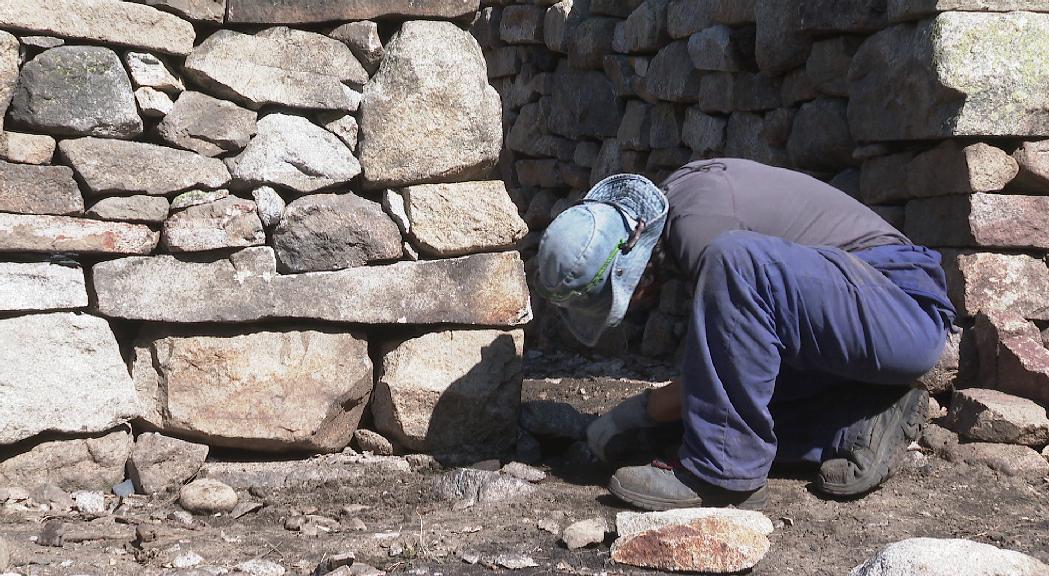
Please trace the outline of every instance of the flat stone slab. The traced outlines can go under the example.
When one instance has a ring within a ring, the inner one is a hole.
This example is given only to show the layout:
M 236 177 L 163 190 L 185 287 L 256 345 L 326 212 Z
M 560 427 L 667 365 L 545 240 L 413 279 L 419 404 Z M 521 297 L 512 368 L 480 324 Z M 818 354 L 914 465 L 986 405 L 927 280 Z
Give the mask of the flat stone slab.
M 909 575 L 936 576 L 990 576 L 998 574 L 1008 574 L 1012 576 L 1036 576 L 1049 573 L 1049 566 L 1034 558 L 1018 552 L 968 540 L 927 538 L 910 538 L 884 547 L 865 562 L 849 572 L 849 576 L 900 576 Z
M 404 458 L 388 456 L 372 456 L 353 454 L 331 454 L 305 460 L 258 462 L 238 462 L 214 461 L 205 463 L 201 476 L 218 480 L 236 489 L 246 490 L 252 487 L 278 488 L 292 488 L 313 487 L 326 484 L 336 484 L 344 486 L 374 478 L 376 474 L 386 474 L 411 473 L 410 465 Z
M 172 108 L 157 127 L 157 134 L 166 142 L 179 148 L 190 150 L 209 157 L 213 157 L 229 152 L 236 152 L 247 146 L 251 138 L 256 132 L 257 113 L 227 101 L 218 99 L 199 92 L 183 92 L 174 103 Z
M 620 512 L 616 514 L 616 530 L 619 537 L 627 536 L 654 529 L 677 524 L 687 524 L 695 520 L 706 518 L 722 518 L 754 530 L 767 536 L 774 532 L 774 526 L 771 520 L 760 512 L 745 510 L 722 508 L 685 508 L 660 512 Z
M 103 198 L 90 207 L 86 212 L 89 217 L 104 220 L 122 221 L 148 223 L 162 223 L 168 217 L 170 205 L 165 197 L 142 195 L 125 197 L 121 196 Z
M 424 253 L 439 256 L 457 256 L 477 252 L 510 248 L 528 233 L 528 227 L 522 220 L 502 181 L 488 181 L 451 184 L 433 184 L 412 186 L 403 189 L 402 194 L 410 231 L 419 250 Z
M 980 389 L 955 390 L 952 398 L 947 418 L 947 427 L 968 439 L 989 442 L 1020 444 L 1036 447 L 1041 447 L 1049 443 L 1049 419 L 1046 415 L 1046 409 L 1031 400 L 1010 395 L 996 390 Z
M 266 236 L 254 202 L 250 200 L 230 196 L 216 201 L 192 206 L 173 214 L 164 221 L 162 239 L 164 247 L 171 253 L 184 252 L 192 252 L 263 245 L 266 241 Z
M 694 520 L 686 524 L 673 524 L 621 537 L 612 545 L 611 558 L 618 563 L 667 571 L 678 571 L 712 573 L 735 573 L 750 569 L 764 557 L 770 547 L 769 539 L 762 533 L 726 518 L 708 517 Z
M 134 0 L 134 1 L 156 7 L 173 13 L 181 17 L 196 21 L 220 24 L 224 21 L 226 9 L 226 0 Z
M 253 23 L 296 24 L 333 21 L 365 20 L 393 16 L 400 16 L 414 19 L 443 18 L 454 19 L 475 13 L 479 7 L 479 0 L 265 0 L 228 0 L 227 23 Z
M 42 9 L 39 0 L 5 0 L 0 6 L 0 27 L 36 34 L 57 36 L 73 39 L 147 49 L 169 54 L 188 55 L 193 48 L 195 33 L 192 25 L 176 16 L 162 12 L 149 6 L 116 0 L 52 0 L 47 3 L 47 10 Z
M 83 213 L 84 201 L 77 184 L 73 177 L 73 171 L 66 166 L 40 166 L 0 162 L 0 211 L 26 214 L 65 215 L 78 215 Z
M 511 326 L 526 323 L 531 315 L 522 262 L 516 253 L 483 254 L 457 259 L 398 263 L 386 266 L 357 267 L 335 272 L 322 272 L 278 276 L 272 248 L 248 248 L 224 260 L 205 262 L 182 260 L 169 256 L 118 259 L 94 265 L 92 276 L 100 313 L 109 317 L 181 323 L 188 322 L 249 322 L 272 318 L 296 318 L 367 324 L 429 324 L 450 323 L 497 326 Z
M 71 252 L 87 254 L 113 254 L 122 255 L 151 253 L 157 245 L 160 234 L 144 225 L 93 220 L 81 218 L 60 216 L 11 214 L 0 213 L 0 252 Z
M 88 300 L 83 269 L 42 262 L 29 263 L 3 262 L 0 265 L 0 311 L 49 310 L 82 308 L 88 306 Z

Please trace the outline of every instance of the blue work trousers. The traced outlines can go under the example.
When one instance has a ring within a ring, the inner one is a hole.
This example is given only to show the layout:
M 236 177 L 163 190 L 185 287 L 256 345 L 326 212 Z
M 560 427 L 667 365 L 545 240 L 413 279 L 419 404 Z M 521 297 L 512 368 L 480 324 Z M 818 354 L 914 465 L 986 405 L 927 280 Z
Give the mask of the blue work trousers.
M 703 252 L 683 366 L 683 418 L 686 432 L 679 457 L 685 468 L 704 481 L 732 490 L 752 490 L 764 484 L 774 459 L 816 461 L 831 457 L 862 401 L 863 389 L 870 384 L 905 386 L 934 366 L 941 355 L 954 312 L 948 299 L 938 252 L 917 246 L 891 244 L 850 253 L 836 248 L 804 246 L 754 232 L 734 231 L 720 235 Z

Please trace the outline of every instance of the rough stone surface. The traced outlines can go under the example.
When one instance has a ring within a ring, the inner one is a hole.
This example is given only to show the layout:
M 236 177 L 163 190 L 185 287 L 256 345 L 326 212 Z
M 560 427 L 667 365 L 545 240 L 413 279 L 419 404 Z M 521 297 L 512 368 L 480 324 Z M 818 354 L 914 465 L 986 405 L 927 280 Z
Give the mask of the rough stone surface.
M 999 14 L 948 12 L 916 24 L 899 25 L 875 34 L 863 44 L 854 58 L 849 77 L 850 90 L 849 121 L 856 140 L 892 140 L 925 139 L 973 135 L 988 136 L 1016 136 L 1045 134 L 1049 129 L 1049 119 L 1042 112 L 1049 104 L 1049 68 L 1046 57 L 1049 51 L 1049 15 L 1026 12 Z
M 340 453 L 301 459 L 235 462 L 215 461 L 206 463 L 201 476 L 218 480 L 240 490 L 246 490 L 255 487 L 272 488 L 276 489 L 313 487 L 325 484 L 347 484 L 364 481 L 375 476 L 384 477 L 411 472 L 411 468 L 406 458 Z
M 0 159 L 17 163 L 42 165 L 51 163 L 56 146 L 56 140 L 50 136 L 10 132 L 0 132 Z
M 356 149 L 358 140 L 359 129 L 359 125 L 355 117 L 347 114 L 330 119 L 326 117 L 322 119 L 325 128 L 334 134 L 352 151 Z
M 5 311 L 72 309 L 87 307 L 88 301 L 83 270 L 78 267 L 70 267 L 42 262 L 1 262 L 0 267 L 0 310 Z
M 124 56 L 132 81 L 136 87 L 150 87 L 166 93 L 177 94 L 185 89 L 183 82 L 174 76 L 162 60 L 150 53 L 129 51 Z
M 1018 162 L 1018 174 L 1011 184 L 1011 188 L 1021 191 L 1038 194 L 1049 194 L 1049 140 L 1039 140 L 1041 141 L 1025 142 L 1013 153 L 1013 158 Z
M 291 24 L 347 20 L 369 20 L 382 17 L 395 16 L 424 19 L 429 18 L 444 18 L 453 19 L 475 13 L 479 6 L 479 0 L 430 0 L 423 2 L 416 0 L 322 0 L 305 3 L 291 3 L 281 0 L 228 0 L 229 7 L 227 21 L 231 23 L 284 23 Z
M 221 24 L 224 20 L 226 9 L 226 0 L 132 0 L 170 12 L 187 19 L 202 22 Z
M 847 78 L 852 58 L 860 44 L 859 40 L 850 36 L 841 36 L 828 39 L 816 41 L 813 46 L 805 66 L 805 73 L 820 93 L 841 97 L 849 97 Z
M 125 463 L 131 450 L 132 439 L 128 431 L 120 430 L 87 438 L 49 441 L 38 444 L 27 451 L 5 459 L 0 464 L 0 484 L 31 487 L 41 485 L 54 485 L 65 491 L 82 490 L 108 490 L 124 478 Z
M 1049 420 L 1046 416 L 1046 409 L 1031 401 L 994 390 L 980 389 L 968 389 L 954 392 L 947 417 L 947 427 L 969 439 L 978 441 L 1021 444 L 1039 448 L 1049 443 Z
M 690 57 L 695 67 L 700 70 L 734 72 L 753 67 L 753 35 L 739 29 L 734 29 L 724 25 L 718 25 L 701 30 L 690 37 L 688 43 Z
M 278 452 L 296 450 L 338 451 L 348 445 L 367 402 L 372 388 L 372 364 L 367 353 L 367 342 L 354 333 L 328 329 L 266 330 L 244 333 L 230 329 L 217 329 L 200 332 L 159 328 L 143 334 L 136 343 L 133 374 L 138 394 L 146 405 L 144 421 L 158 430 L 219 446 Z
M 0 210 L 24 214 L 78 215 L 83 213 L 84 203 L 71 169 L 63 166 L 38 166 L 0 162 Z
M 908 164 L 906 172 L 908 195 L 913 198 L 1000 191 L 1019 173 L 1017 160 L 1000 149 L 983 143 L 978 143 L 963 147 L 953 141 L 947 141 L 933 149 L 918 155 Z
M 40 252 L 51 253 L 70 252 L 86 254 L 150 254 L 157 245 L 160 235 L 144 225 L 101 221 L 63 216 L 8 214 L 0 212 L 0 252 Z
M 398 259 L 402 253 L 402 240 L 397 226 L 384 212 L 379 204 L 350 193 L 309 195 L 288 204 L 281 220 L 273 231 L 272 242 L 277 258 L 279 270 L 286 273 L 294 273 L 344 269 L 377 261 Z
M 149 118 L 161 118 L 168 114 L 173 108 L 173 103 L 170 97 L 165 93 L 149 87 L 143 87 L 135 90 L 134 95 L 138 108 L 142 116 Z
M 715 24 L 723 24 L 736 26 L 755 22 L 755 0 L 706 0 L 699 2 L 692 0 L 671 0 L 668 6 L 668 29 L 672 38 L 685 38 L 692 34 Z
M 502 41 L 508 44 L 543 44 L 544 40 L 543 33 L 543 24 L 546 10 L 543 6 L 533 5 L 512 5 L 504 8 L 500 19 L 499 36 Z
M 253 190 L 252 195 L 257 207 L 257 212 L 262 223 L 266 229 L 271 229 L 279 223 L 283 215 L 286 208 L 286 204 L 284 200 L 276 190 L 268 186 L 263 186 Z
M 434 479 L 432 487 L 434 495 L 439 499 L 460 502 L 486 504 L 507 502 L 519 497 L 526 496 L 537 492 L 538 488 L 529 483 L 514 477 L 490 471 L 473 469 L 458 469 L 444 474 Z
M 252 185 L 272 185 L 287 188 L 300 193 L 309 193 L 324 188 L 348 183 L 361 172 L 361 165 L 342 141 L 330 132 L 299 116 L 274 113 L 261 118 L 257 123 L 258 133 L 239 156 L 226 160 L 231 172 L 238 181 Z
M 153 50 L 164 53 L 186 55 L 192 50 L 195 33 L 191 24 L 175 16 L 161 12 L 151 7 L 113 0 L 55 0 L 48 3 L 48 10 L 41 10 L 38 0 L 6 0 L 0 7 L 0 27 L 38 34 L 53 35 L 67 38 Z
M 887 22 L 885 5 L 887 0 L 854 0 L 847 2 L 836 0 L 807 0 L 799 4 L 801 31 L 808 33 L 866 33 L 878 31 L 886 26 Z
M 568 403 L 545 400 L 523 402 L 521 410 L 520 424 L 523 429 L 532 434 L 539 437 L 549 437 L 573 440 L 585 440 L 586 429 L 595 417 L 580 413 L 578 409 Z
M 442 323 L 475 324 L 493 326 L 523 324 L 531 317 L 522 261 L 516 253 L 481 254 L 463 258 L 424 262 L 403 262 L 387 266 L 358 267 L 337 272 L 278 276 L 272 250 L 259 247 L 233 254 L 230 259 L 207 263 L 183 262 L 169 256 L 118 259 L 94 265 L 92 273 L 99 311 L 106 316 L 168 322 L 247 322 L 270 318 L 298 318 L 367 324 L 388 323 L 427 324 Z
M 646 92 L 660 100 L 685 103 L 697 101 L 702 73 L 693 66 L 687 41 L 678 41 L 665 45 L 653 59 L 646 75 L 644 84 Z
M 906 233 L 915 243 L 943 247 L 975 247 L 1030 248 L 1044 249 L 1049 248 L 1049 197 L 977 193 L 972 195 L 959 195 L 917 200 L 908 203 L 906 217 L 907 222 Z
M 108 220 L 147 223 L 161 223 L 167 218 L 169 211 L 169 201 L 163 197 L 143 195 L 125 197 L 110 197 L 101 199 L 88 209 L 86 213 L 89 217 L 104 220 Z
M 683 525 L 699 519 L 708 518 L 717 518 L 734 522 L 743 527 L 748 528 L 767 536 L 775 530 L 772 521 L 762 513 L 753 511 L 721 508 L 684 508 L 661 512 L 621 512 L 616 514 L 616 531 L 620 537 L 632 535 L 672 525 Z
M 353 437 L 356 448 L 360 451 L 365 452 L 370 452 L 376 455 L 383 456 L 389 456 L 393 454 L 394 450 L 392 443 L 383 436 L 370 430 L 362 429 L 357 429 L 354 433 Z
M 1019 336 L 1002 341 L 997 348 L 996 379 L 999 391 L 1030 399 L 1045 405 L 1049 403 L 1049 353 L 1038 338 Z
M 221 161 L 190 152 L 151 144 L 89 137 L 59 142 L 60 153 L 83 181 L 90 195 L 103 195 L 107 193 L 165 195 L 197 187 L 218 188 L 225 186 L 230 180 L 229 171 Z
M 3 120 L 16 88 L 19 76 L 19 66 L 21 62 L 21 45 L 16 37 L 6 32 L 0 31 L 0 130 L 3 130 Z
M 920 574 L 924 576 L 991 576 L 1002 574 L 1013 576 L 1035 576 L 1049 572 L 1049 566 L 1031 557 L 1018 552 L 1003 549 L 987 544 L 959 539 L 912 538 L 886 546 L 865 562 L 850 571 L 849 576 L 907 576 Z
M 682 129 L 682 141 L 697 154 L 713 156 L 725 148 L 725 130 L 728 122 L 723 118 L 707 114 L 697 108 L 689 108 Z
M 460 181 L 484 177 L 497 161 L 502 143 L 500 95 L 488 84 L 483 54 L 472 36 L 448 22 L 411 21 L 386 45 L 386 53 L 378 72 L 365 88 L 360 117 L 360 156 L 366 185 L 371 188 L 437 182 Z
M 389 346 L 383 360 L 382 371 L 377 383 L 372 405 L 376 428 L 410 450 L 434 453 L 474 453 L 497 454 L 512 447 L 516 436 L 522 378 L 523 333 L 519 331 L 473 330 L 431 333 Z
M 769 75 L 779 75 L 805 63 L 808 56 L 812 41 L 810 36 L 802 31 L 801 20 L 801 6 L 807 2 L 801 0 L 755 0 L 755 17 L 757 24 L 755 56 L 759 69 Z
M 617 53 L 654 53 L 669 40 L 667 16 L 667 7 L 669 0 L 646 0 L 634 9 L 624 22 L 617 27 L 613 40 L 613 46 Z
M 562 540 L 567 548 L 571 550 L 583 548 L 595 544 L 599 544 L 603 542 L 606 534 L 609 530 L 608 522 L 603 518 L 594 518 L 573 523 L 566 527 L 563 531 L 561 535 Z
M 580 70 L 597 70 L 603 67 L 604 59 L 612 52 L 616 28 L 620 21 L 616 19 L 590 16 L 583 19 L 574 28 L 567 41 L 568 63 L 572 68 Z
M 176 195 L 171 202 L 170 208 L 171 212 L 175 212 L 189 208 L 218 201 L 228 197 L 230 192 L 226 189 L 220 189 L 211 191 L 197 190 L 193 190 Z
M 457 184 L 441 184 L 410 186 L 402 190 L 407 219 L 416 247 L 422 252 L 436 256 L 457 256 L 482 251 L 508 248 L 526 235 L 528 230 L 500 180 Z
M 550 95 L 540 101 L 540 117 L 544 122 L 548 133 L 576 140 L 586 137 L 597 138 L 615 136 L 620 122 L 620 106 L 617 102 L 614 89 L 610 81 L 601 73 L 594 71 L 576 71 L 562 65 L 551 78 L 552 88 Z
M 251 138 L 256 132 L 257 113 L 240 107 L 228 101 L 220 100 L 198 92 L 183 92 L 174 103 L 171 110 L 157 127 L 157 134 L 166 142 L 174 146 L 199 153 L 205 156 L 212 157 L 228 152 L 236 152 L 247 146 Z
M 118 56 L 107 48 L 83 46 L 62 46 L 44 52 L 23 66 L 9 111 L 9 116 L 13 124 L 35 131 L 63 135 L 84 135 L 123 138 L 131 138 L 141 134 L 143 127 L 142 120 L 138 115 L 131 83 Z
M 179 487 L 197 474 L 203 465 L 209 452 L 208 445 L 193 443 L 151 432 L 140 434 L 136 440 L 131 452 L 127 468 L 129 478 L 133 481 L 138 493 L 146 494 L 158 493 L 172 487 Z
M 181 489 L 179 497 L 179 504 L 186 510 L 193 513 L 202 514 L 227 513 L 232 511 L 238 503 L 238 497 L 235 491 L 229 486 L 214 479 L 202 478 L 189 483 Z
M 1049 306 L 1049 271 L 1041 260 L 1025 255 L 1011 255 L 987 253 L 959 253 L 952 251 L 944 251 L 943 267 L 947 275 L 949 294 L 961 317 L 974 316 L 979 311 L 1000 311 L 1009 310 L 1026 317 L 1041 318 L 1045 312 L 1038 313 Z
M 350 86 L 361 87 L 368 79 L 368 73 L 344 43 L 319 34 L 282 27 L 274 27 L 249 35 L 231 30 L 219 30 L 196 47 L 185 63 L 185 73 L 213 95 L 234 100 L 256 110 L 268 103 L 308 109 L 357 110 L 361 95 Z
M 948 337 L 943 351 L 940 358 L 934 367 L 917 379 L 916 384 L 932 394 L 938 394 L 949 391 L 953 388 L 958 378 L 961 367 L 961 356 L 962 334 L 950 333 Z
M 193 206 L 175 213 L 164 221 L 162 239 L 164 247 L 171 253 L 204 251 L 208 250 L 262 245 L 266 243 L 266 235 L 256 211 L 256 207 L 253 201 L 230 196 L 214 202 Z
M 1040 339 L 1036 326 L 1018 314 L 1010 311 L 989 310 L 979 312 L 975 317 L 972 332 L 977 355 L 976 359 L 979 385 L 985 388 L 999 388 L 998 379 L 1000 370 L 1007 381 L 1001 388 L 1004 392 L 1016 394 L 1015 390 L 1029 383 L 1039 383 L 1039 366 L 1049 366 L 1049 350 L 1039 349 L 1037 345 Z
M 345 43 L 354 55 L 370 74 L 374 74 L 378 68 L 384 55 L 384 49 L 378 33 L 378 27 L 375 22 L 367 21 L 359 21 L 341 25 L 330 32 L 329 36 Z
M 621 537 L 612 545 L 611 556 L 615 562 L 660 570 L 717 573 L 730 573 L 748 570 L 757 564 L 769 550 L 770 543 L 764 534 L 724 518 L 711 517 L 698 519 L 686 524 L 671 525 Z
M 853 163 L 852 154 L 855 144 L 850 133 L 847 118 L 847 100 L 832 98 L 820 98 L 811 102 L 803 104 L 793 120 L 793 126 L 787 145 L 787 151 L 796 167 L 811 169 L 835 170 Z
M 63 312 L 0 319 L 0 332 L 7 344 L 0 347 L 0 391 L 5 399 L 0 408 L 0 444 L 14 443 L 42 432 L 91 433 L 107 430 L 139 414 L 140 407 L 113 333 L 105 319 Z

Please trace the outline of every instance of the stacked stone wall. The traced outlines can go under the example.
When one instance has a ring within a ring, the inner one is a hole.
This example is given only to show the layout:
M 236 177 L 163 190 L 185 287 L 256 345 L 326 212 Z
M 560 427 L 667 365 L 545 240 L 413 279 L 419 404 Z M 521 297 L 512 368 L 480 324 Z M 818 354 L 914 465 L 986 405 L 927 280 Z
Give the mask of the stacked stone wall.
M 811 173 L 864 202 L 916 242 L 941 249 L 962 332 L 952 336 L 940 365 L 923 380 L 935 392 L 976 385 L 1001 389 L 1045 403 L 1049 400 L 1049 356 L 1038 333 L 1048 319 L 1049 273 L 1044 262 L 1049 244 L 1049 125 L 1049 12 L 1043 2 L 858 0 L 842 2 L 786 0 L 504 0 L 485 1 L 473 31 L 484 48 L 492 82 L 502 95 L 506 147 L 499 167 L 531 230 L 521 249 L 531 263 L 543 228 L 601 178 L 618 171 L 641 173 L 657 181 L 688 160 L 722 156 L 746 158 Z M 672 281 L 654 313 L 631 317 L 599 345 L 608 352 L 634 351 L 670 357 L 681 352 L 691 287 Z M 557 316 L 535 298 L 536 318 L 529 331 L 530 342 L 543 346 L 572 345 Z
M 135 437 L 164 445 L 146 430 L 219 448 L 275 453 L 333 452 L 346 448 L 363 421 L 404 449 L 439 454 L 499 454 L 513 447 L 520 396 L 523 326 L 531 316 L 522 260 L 513 247 L 528 231 L 495 169 L 502 144 L 499 95 L 489 84 L 481 48 L 467 30 L 478 10 L 477 0 L 343 0 L 290 2 L 273 0 L 5 0 L 0 3 L 0 427 L 0 486 L 56 483 L 66 489 L 107 488 L 122 480 Z

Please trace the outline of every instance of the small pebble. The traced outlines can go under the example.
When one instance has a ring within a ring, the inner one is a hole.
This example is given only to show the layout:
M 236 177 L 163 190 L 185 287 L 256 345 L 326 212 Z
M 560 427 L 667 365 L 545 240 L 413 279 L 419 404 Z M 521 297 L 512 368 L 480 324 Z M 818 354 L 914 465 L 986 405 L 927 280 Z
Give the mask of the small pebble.
M 231 512 L 236 506 L 238 502 L 238 496 L 232 488 L 225 484 L 216 480 L 204 478 L 196 480 L 182 487 L 180 492 L 179 503 L 183 508 L 190 512 L 202 514 L 210 514 L 222 512 Z
M 565 528 L 562 534 L 562 540 L 569 549 L 578 549 L 603 542 L 608 531 L 609 527 L 607 521 L 602 518 L 595 518 L 573 523 Z
M 104 495 L 100 492 L 83 491 L 73 492 L 72 497 L 77 509 L 83 514 L 94 515 L 100 515 L 106 512 Z

